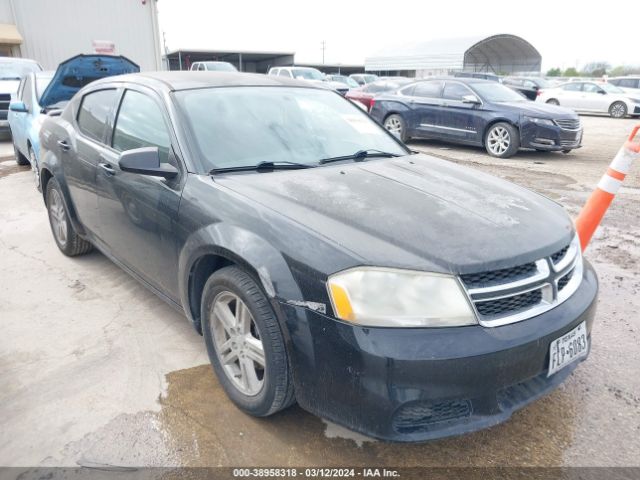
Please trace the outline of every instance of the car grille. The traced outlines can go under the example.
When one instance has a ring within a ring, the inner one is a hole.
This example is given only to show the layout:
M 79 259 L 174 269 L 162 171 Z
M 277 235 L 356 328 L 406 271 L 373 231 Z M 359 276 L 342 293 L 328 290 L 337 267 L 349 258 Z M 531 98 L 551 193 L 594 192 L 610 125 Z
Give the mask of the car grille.
M 581 123 L 579 119 L 555 119 L 554 122 L 561 128 L 567 130 L 579 130 L 581 127 Z
M 395 430 L 400 433 L 411 433 L 422 432 L 430 430 L 433 425 L 470 416 L 472 412 L 471 403 L 467 400 L 454 400 L 434 403 L 428 402 L 421 402 L 407 405 L 400 408 L 393 417 L 392 425 Z
M 4 110 L 5 111 L 9 109 L 9 105 L 11 100 L 11 95 L 9 94 L 0 94 L 0 110 Z
M 502 283 L 506 280 L 511 281 L 527 277 L 533 274 L 537 270 L 534 261 L 526 264 L 510 268 L 463 275 L 461 277 L 466 286 L 473 288 L 485 287 Z
M 492 327 L 517 322 L 540 314 L 556 306 L 566 300 L 578 287 L 582 278 L 582 260 L 578 238 L 576 235 L 572 242 L 548 257 L 509 268 L 461 275 L 460 277 L 475 310 L 481 325 Z

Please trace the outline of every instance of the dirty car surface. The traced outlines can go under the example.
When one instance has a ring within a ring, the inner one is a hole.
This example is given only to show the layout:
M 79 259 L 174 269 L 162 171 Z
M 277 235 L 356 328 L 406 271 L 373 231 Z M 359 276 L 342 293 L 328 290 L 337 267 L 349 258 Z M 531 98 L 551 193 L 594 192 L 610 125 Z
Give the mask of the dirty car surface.
M 182 310 L 203 335 L 215 373 L 230 399 L 245 412 L 264 417 L 297 402 L 305 409 L 370 436 L 401 441 L 425 440 L 477 430 L 505 420 L 516 410 L 558 386 L 588 354 L 597 288 L 595 272 L 582 257 L 570 219 L 559 204 L 508 182 L 408 150 L 358 108 L 335 93 L 293 80 L 258 75 L 167 72 L 131 75 L 97 81 L 77 94 L 60 117 L 46 119 L 41 133 L 43 191 L 56 244 L 67 255 L 83 254 L 94 246 L 176 308 Z

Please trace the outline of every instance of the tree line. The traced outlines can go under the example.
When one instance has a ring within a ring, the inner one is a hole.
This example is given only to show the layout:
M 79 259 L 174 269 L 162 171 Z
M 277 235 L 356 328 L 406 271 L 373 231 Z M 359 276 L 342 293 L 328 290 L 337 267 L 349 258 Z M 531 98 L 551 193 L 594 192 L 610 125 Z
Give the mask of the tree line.
M 547 71 L 547 77 L 600 77 L 606 75 L 613 77 L 618 76 L 622 76 L 636 74 L 640 74 L 640 65 L 623 65 L 612 67 L 608 62 L 591 62 L 587 64 L 580 70 L 574 67 L 571 67 L 564 70 L 557 68 L 553 68 Z

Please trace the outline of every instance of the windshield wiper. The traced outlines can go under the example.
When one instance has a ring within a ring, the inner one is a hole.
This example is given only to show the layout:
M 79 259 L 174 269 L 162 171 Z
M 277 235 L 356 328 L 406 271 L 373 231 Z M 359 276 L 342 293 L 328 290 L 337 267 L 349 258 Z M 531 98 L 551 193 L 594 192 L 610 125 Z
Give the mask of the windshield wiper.
M 347 160 L 362 161 L 367 158 L 376 157 L 382 157 L 386 158 L 397 157 L 401 155 L 374 149 L 368 149 L 366 150 L 360 150 L 350 155 L 332 157 L 323 159 L 319 161 L 319 164 L 323 164 Z
M 283 161 L 271 162 L 273 161 L 263 161 L 255 165 L 239 166 L 223 167 L 213 168 L 209 173 L 210 175 L 221 173 L 247 171 L 262 171 L 285 170 L 300 169 L 313 168 L 314 165 Z

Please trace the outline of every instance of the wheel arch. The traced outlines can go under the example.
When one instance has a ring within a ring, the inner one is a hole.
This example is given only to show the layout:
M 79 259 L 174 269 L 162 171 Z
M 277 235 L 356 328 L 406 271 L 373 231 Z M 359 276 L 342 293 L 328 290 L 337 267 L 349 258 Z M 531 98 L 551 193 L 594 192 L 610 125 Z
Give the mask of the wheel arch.
M 254 233 L 235 226 L 222 223 L 208 226 L 193 233 L 185 244 L 179 258 L 179 294 L 185 312 L 196 330 L 201 334 L 200 304 L 204 287 L 209 277 L 218 270 L 227 266 L 235 265 L 241 268 L 251 276 L 275 307 L 280 299 L 302 300 L 302 293 L 283 255 L 266 241 Z M 288 336 L 283 325 L 283 333 Z

